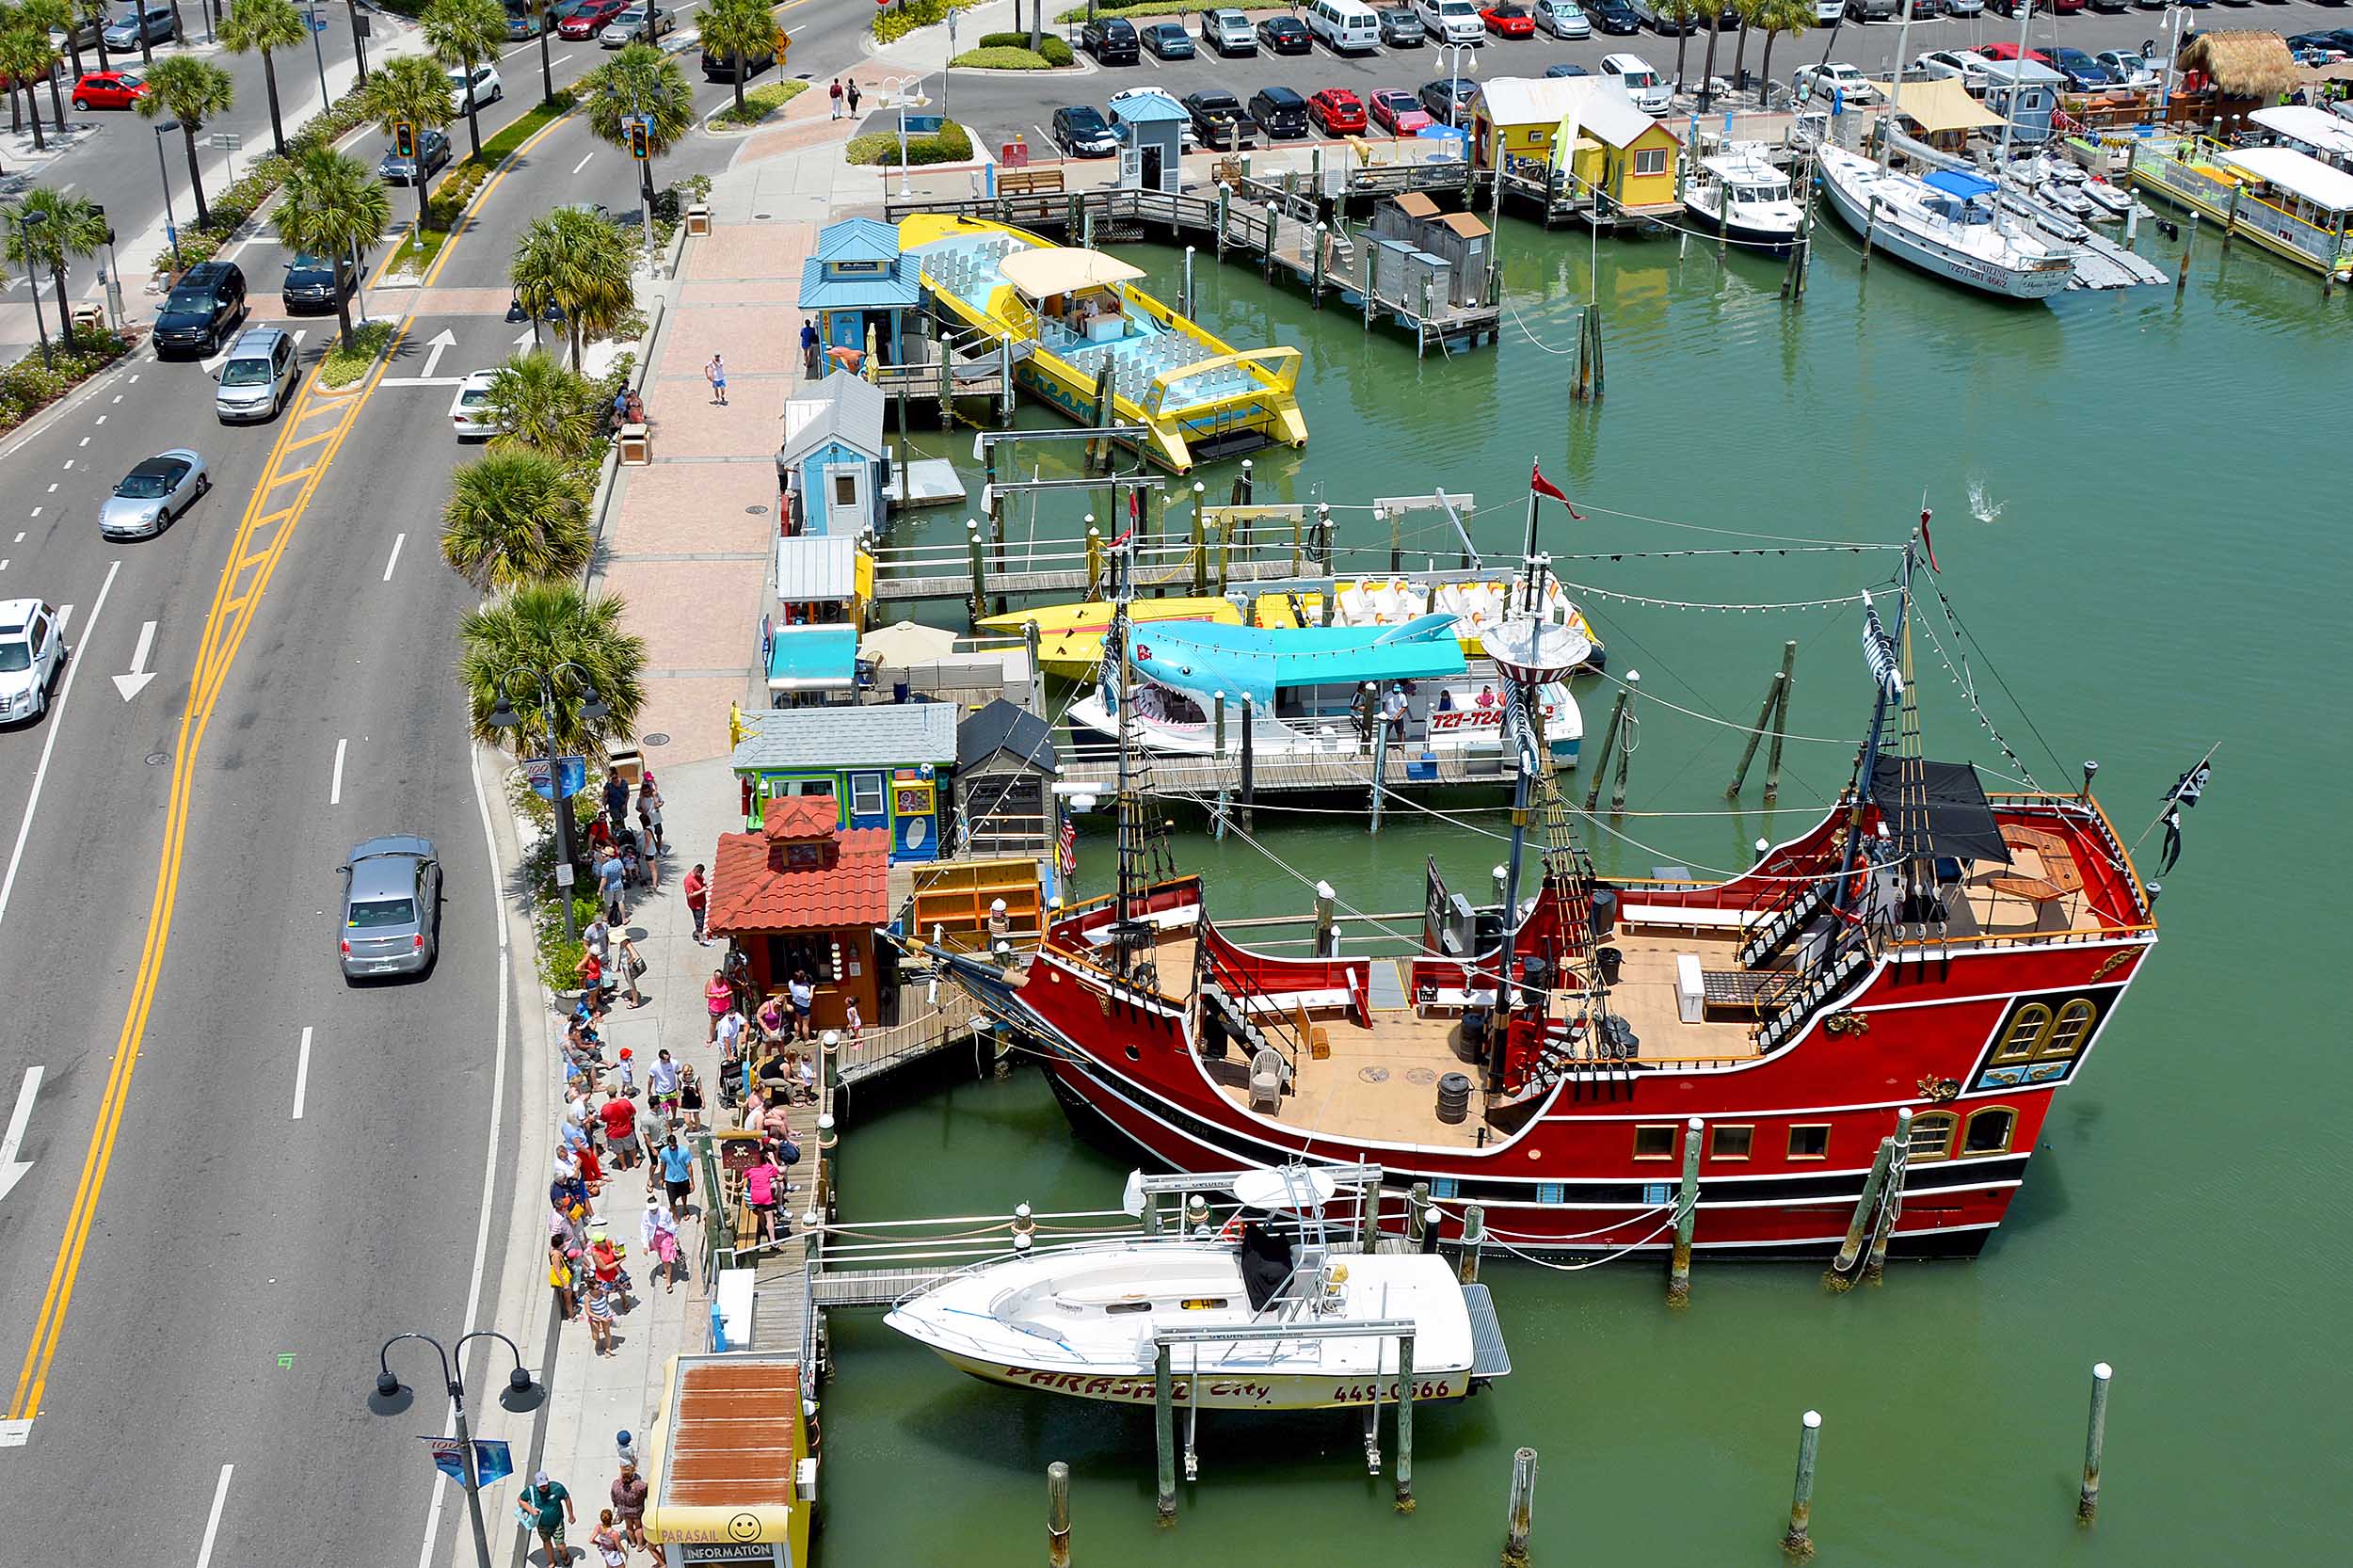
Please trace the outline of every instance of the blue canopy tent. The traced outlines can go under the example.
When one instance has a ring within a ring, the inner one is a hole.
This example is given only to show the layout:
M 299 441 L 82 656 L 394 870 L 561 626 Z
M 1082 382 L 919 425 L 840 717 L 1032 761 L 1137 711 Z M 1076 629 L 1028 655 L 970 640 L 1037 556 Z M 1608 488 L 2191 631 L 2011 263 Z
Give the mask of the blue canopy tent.
M 1451 616 L 1432 614 L 1396 627 L 1273 629 L 1199 622 L 1170 622 L 1133 629 L 1133 662 L 1138 672 L 1163 686 L 1206 698 L 1221 691 L 1230 699 L 1247 698 L 1263 708 L 1273 705 L 1278 689 L 1450 677 L 1465 674 L 1466 665 Z
M 1923 182 L 1932 188 L 1964 201 L 1990 194 L 1996 188 L 1994 182 L 1971 172 L 1955 169 L 1935 169 L 1922 176 Z

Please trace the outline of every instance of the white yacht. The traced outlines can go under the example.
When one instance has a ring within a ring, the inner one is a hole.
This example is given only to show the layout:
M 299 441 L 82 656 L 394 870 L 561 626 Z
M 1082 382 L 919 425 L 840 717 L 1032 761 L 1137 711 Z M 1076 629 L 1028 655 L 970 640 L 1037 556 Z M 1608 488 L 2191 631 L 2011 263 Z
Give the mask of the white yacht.
M 1695 226 L 1712 232 L 1722 232 L 1730 242 L 1768 255 L 1785 255 L 1795 243 L 1802 221 L 1802 209 L 1793 198 L 1789 177 L 1750 144 L 1737 144 L 1726 152 L 1701 159 L 1698 175 L 1686 195 L 1687 209 Z
M 1816 155 L 1824 193 L 1841 218 L 1859 235 L 1868 232 L 1873 245 L 1919 268 L 1966 287 L 2009 298 L 2042 300 L 2067 288 L 2075 264 L 2076 248 L 2002 218 L 1994 200 L 1995 182 L 1965 170 L 1939 169 L 1917 175 L 1886 170 L 1872 161 L 1834 146 L 1822 145 Z

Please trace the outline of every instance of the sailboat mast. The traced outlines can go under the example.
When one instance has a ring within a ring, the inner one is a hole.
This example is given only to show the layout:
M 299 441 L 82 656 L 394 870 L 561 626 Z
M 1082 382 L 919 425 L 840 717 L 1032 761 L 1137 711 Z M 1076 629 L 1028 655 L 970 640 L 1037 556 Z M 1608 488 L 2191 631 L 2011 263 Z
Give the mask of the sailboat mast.
M 1864 643 L 1876 687 L 1870 726 L 1862 744 L 1850 794 L 1847 832 L 1838 869 L 1833 907 L 1842 916 L 1851 913 L 1856 902 L 1855 871 L 1862 840 L 1865 815 L 1869 804 L 1890 703 L 1901 696 L 1902 679 L 1896 656 L 1871 608 L 1866 595 Z M 1908 613 L 1914 546 L 1906 542 L 1899 588 L 1899 616 Z
M 1905 56 L 1910 27 L 1913 21 L 1914 0 L 1902 0 L 1901 18 L 1890 88 L 1889 103 L 1881 125 L 1879 171 L 1885 175 L 1890 166 L 1896 120 L 1906 65 Z
M 2027 4 L 2018 7 L 2019 28 L 2009 92 L 2005 103 L 2002 136 L 2000 140 L 1997 163 L 2000 170 L 2009 169 L 2019 97 L 2022 89 L 2024 67 L 2027 62 L 2028 29 L 2034 6 Z M 2001 207 L 1997 193 L 1995 211 L 1998 222 Z
M 1118 751 L 1115 807 L 1117 838 L 1113 952 L 1119 973 L 1126 974 L 1128 968 L 1135 869 L 1141 854 L 1140 830 L 1131 780 L 1130 696 L 1130 659 L 1128 609 L 1133 573 L 1123 569 L 1109 634 L 1117 656 L 1114 673 Z

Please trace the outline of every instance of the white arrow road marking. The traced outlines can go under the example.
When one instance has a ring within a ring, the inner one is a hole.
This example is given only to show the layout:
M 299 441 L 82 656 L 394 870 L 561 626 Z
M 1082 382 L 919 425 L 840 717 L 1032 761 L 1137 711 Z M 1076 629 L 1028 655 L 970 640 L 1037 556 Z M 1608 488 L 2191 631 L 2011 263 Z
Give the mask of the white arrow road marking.
M 36 1098 L 45 1073 L 45 1066 L 37 1064 L 27 1068 L 12 1112 L 4 1134 L 0 1134 L 0 1199 L 5 1199 L 22 1178 L 32 1167 L 32 1161 L 19 1158 Z
M 575 177 L 592 161 L 595 155 L 593 152 L 584 156 L 571 172 Z
M 233 1470 L 233 1464 L 223 1464 L 206 1526 L 202 1536 L 196 1568 L 209 1568 Z
M 347 744 L 347 738 L 339 738 L 335 748 L 330 783 L 330 806 L 339 805 Z
M 292 1115 L 292 1119 L 303 1119 L 313 1030 L 312 1026 L 304 1026 L 300 1036 Z
M 130 701 L 154 679 L 154 673 L 147 668 L 157 625 L 152 619 L 143 622 L 128 673 L 110 677 L 124 701 Z
M 402 547 L 405 543 L 406 533 L 397 534 L 384 570 L 382 581 L 389 583 L 392 577 Z
M 520 348 L 530 345 L 535 340 L 536 334 L 534 330 L 527 328 L 514 340 L 514 346 Z M 56 488 L 53 484 L 52 488 Z
M 19 831 L 4 876 L 0 876 L 0 923 L 5 921 L 7 908 L 29 836 L 33 819 L 64 716 L 82 662 L 69 657 L 65 678 L 54 711 L 47 719 L 47 733 L 31 785 Z M 120 556 L 109 565 L 86 633 L 93 633 L 121 563 Z M 70 609 L 59 616 L 61 627 L 70 616 Z
M 421 374 L 421 378 L 428 378 L 434 376 L 440 360 L 448 348 L 454 346 L 456 341 L 453 331 L 445 328 L 428 342 L 428 355 Z

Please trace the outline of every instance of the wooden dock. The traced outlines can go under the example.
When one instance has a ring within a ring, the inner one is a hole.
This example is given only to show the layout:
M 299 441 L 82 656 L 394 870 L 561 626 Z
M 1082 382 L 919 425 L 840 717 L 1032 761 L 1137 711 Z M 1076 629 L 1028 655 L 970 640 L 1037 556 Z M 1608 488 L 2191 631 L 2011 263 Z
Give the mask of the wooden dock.
M 1352 744 L 1327 751 L 1264 754 L 1252 757 L 1250 787 L 1257 793 L 1371 791 L 1376 759 L 1370 752 L 1355 748 Z M 1420 747 L 1402 743 L 1381 759 L 1382 780 L 1387 788 L 1400 791 L 1482 784 L 1507 789 L 1513 780 L 1512 759 L 1504 752 L 1435 751 L 1425 757 Z M 1240 755 L 1187 757 L 1158 755 L 1142 771 L 1146 793 L 1202 801 L 1241 798 L 1245 789 Z M 1057 782 L 1067 791 L 1093 791 L 1107 801 L 1116 788 L 1116 758 L 1065 757 Z
M 1502 315 L 1492 284 L 1479 303 L 1456 304 L 1424 292 L 1412 299 L 1375 282 L 1366 232 L 1349 232 L 1348 204 L 1401 189 L 1465 189 L 1464 165 L 1449 163 L 1391 166 L 1381 182 L 1360 181 L 1370 169 L 1351 170 L 1336 195 L 1322 195 L 1321 185 L 1254 179 L 1245 174 L 1210 196 L 1115 188 L 1071 192 L 1016 192 L 984 198 L 886 200 L 885 214 L 891 222 L 920 213 L 950 213 L 1061 235 L 1075 244 L 1159 231 L 1174 243 L 1207 241 L 1219 261 L 1257 266 L 1270 282 L 1279 276 L 1305 286 L 1319 309 L 1331 297 L 1360 312 L 1366 326 L 1387 325 L 1413 334 L 1419 352 L 1473 347 L 1495 343 Z M 1190 313 L 1190 299 L 1179 299 L 1179 310 Z

